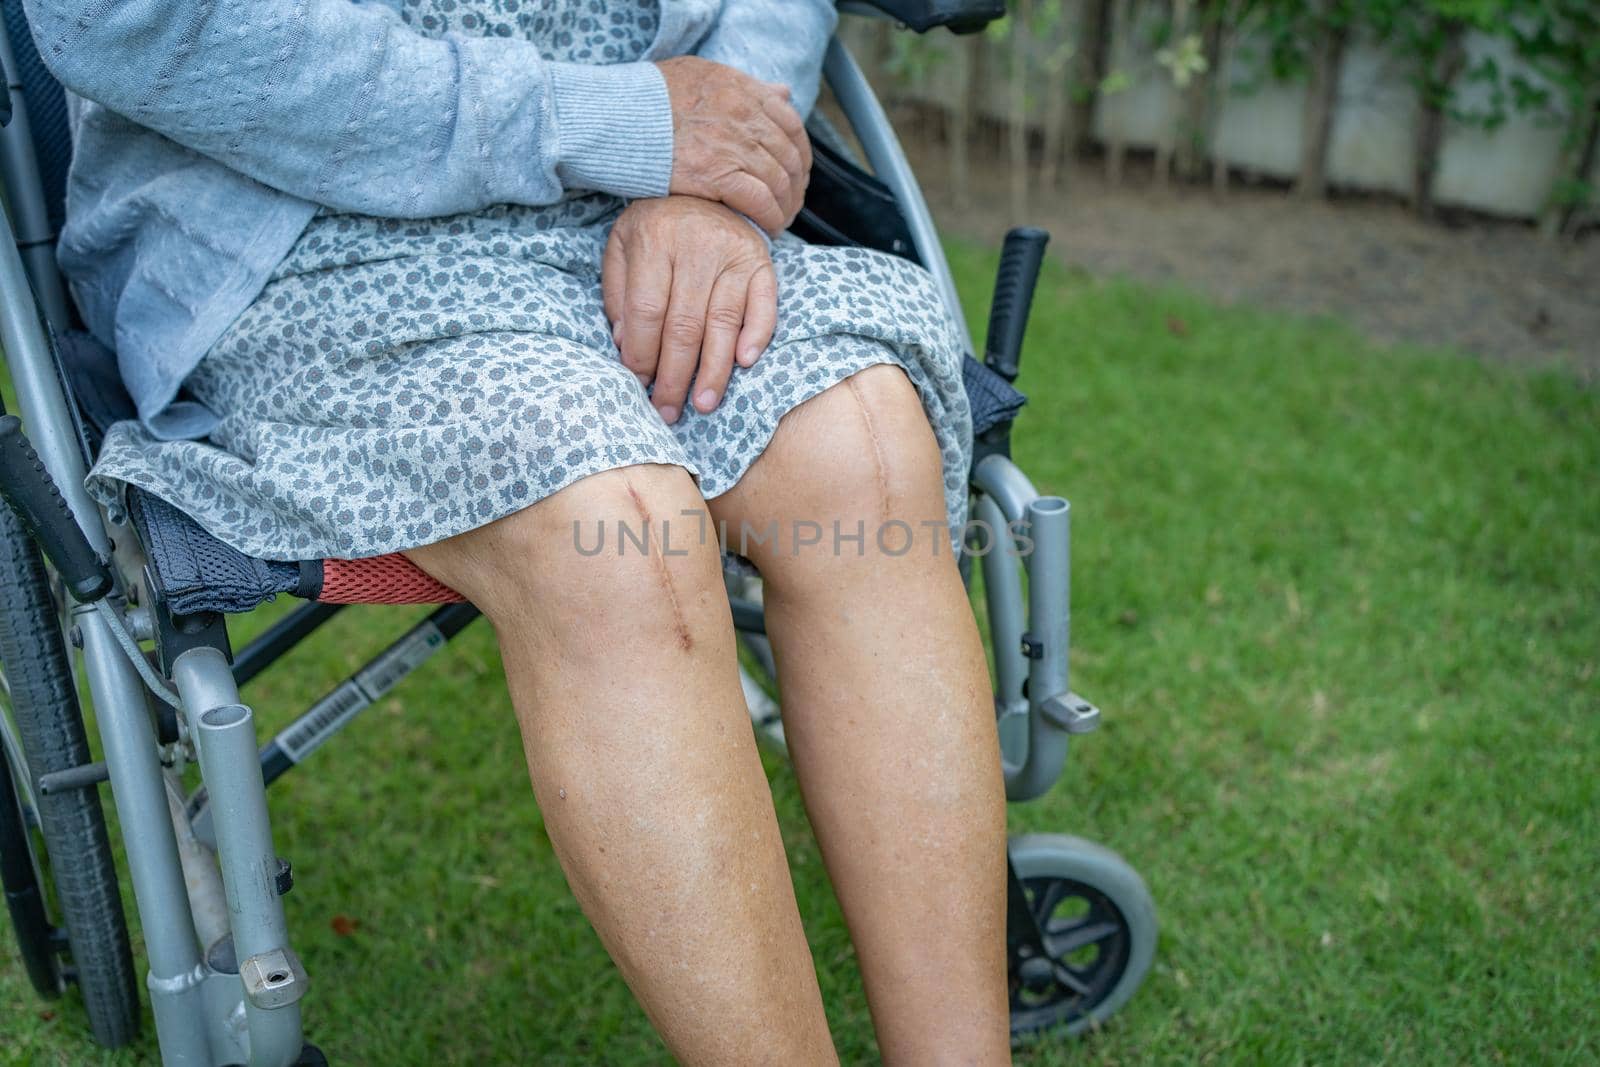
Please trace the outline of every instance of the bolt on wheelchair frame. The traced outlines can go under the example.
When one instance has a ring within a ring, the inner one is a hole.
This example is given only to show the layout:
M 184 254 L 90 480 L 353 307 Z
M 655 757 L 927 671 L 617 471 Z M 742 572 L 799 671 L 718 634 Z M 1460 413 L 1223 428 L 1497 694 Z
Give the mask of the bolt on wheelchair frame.
M 272 844 L 265 786 L 298 763 L 444 645 L 477 615 L 468 604 L 439 607 L 258 750 L 253 711 L 240 699 L 240 687 L 339 610 L 338 605 L 304 604 L 232 657 L 219 616 L 185 640 L 172 636 L 184 627 L 138 591 L 148 562 L 125 512 L 102 512 L 83 487 L 89 458 L 48 327 L 66 328 L 69 306 L 53 261 L 53 239 L 41 196 L 25 107 L 19 106 L 0 136 L 0 158 L 11 211 L 0 246 L 0 339 L 28 436 L 106 583 L 87 593 L 69 579 L 75 597 L 66 605 L 104 748 L 105 763 L 55 774 L 40 789 L 92 788 L 108 778 L 118 814 L 147 957 L 147 984 L 163 1062 L 171 1067 L 207 1067 L 239 1063 L 275 1067 L 306 1062 L 299 1004 L 309 982 L 291 945 L 281 898 L 290 876 Z M 970 476 L 975 516 L 999 537 L 1026 528 L 1033 552 L 986 551 L 981 560 L 996 666 L 996 704 L 1008 801 L 1024 801 L 1043 794 L 1061 775 L 1070 735 L 1093 727 L 1099 713 L 1068 690 L 1069 507 L 1062 498 L 1039 495 L 1000 442 L 982 448 Z M 829 45 L 823 73 L 876 178 L 891 190 L 908 227 L 917 259 L 931 272 L 953 315 L 965 321 L 931 216 L 887 118 L 855 61 L 837 38 Z M 740 669 L 757 734 L 782 746 L 778 707 L 748 670 Z M 1013 868 L 1008 938 L 1015 953 L 1043 940 Z M 769 668 L 760 604 L 732 590 L 734 625 Z M 204 785 L 192 798 L 174 797 L 163 764 L 177 754 L 198 761 Z M 153 667 L 138 642 L 164 636 Z M 0 36 L 6 70 L 16 70 L 8 41 Z M 58 572 L 64 564 L 44 545 Z

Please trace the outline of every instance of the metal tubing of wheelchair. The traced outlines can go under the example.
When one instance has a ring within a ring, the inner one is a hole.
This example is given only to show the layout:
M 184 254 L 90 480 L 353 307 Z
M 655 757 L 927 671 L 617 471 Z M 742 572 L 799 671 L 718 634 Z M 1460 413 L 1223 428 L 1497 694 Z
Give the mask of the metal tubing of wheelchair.
M 46 333 L 40 321 L 27 276 L 7 220 L 0 235 L 0 342 L 15 389 L 26 433 L 96 552 L 109 557 L 109 540 L 103 528 L 98 508 L 83 485 L 86 468 L 73 417 L 69 410 Z
M 210 1054 L 204 1029 L 200 1024 L 200 961 L 163 783 L 158 748 L 141 679 L 97 611 L 80 605 L 73 613 L 83 639 L 83 658 L 122 832 L 149 964 L 147 980 L 163 1055 L 168 1065 L 210 1065 Z M 83 486 L 85 468 L 76 433 L 8 220 L 0 220 L 0 341 L 30 439 L 95 550 L 108 556 L 109 542 L 96 507 Z
M 212 1060 L 203 1023 L 202 967 L 159 761 L 159 752 L 141 682 L 102 620 L 90 609 L 75 613 L 84 641 L 84 660 L 124 843 L 149 966 L 147 981 L 163 1062 L 168 1067 L 210 1067 Z
M 65 329 L 69 319 L 65 291 L 54 259 L 54 238 L 40 180 L 28 111 L 8 35 L 0 31 L 0 59 L 4 65 L 13 112 L 11 122 L 0 130 L 0 177 L 7 192 L 16 240 L 44 312 L 56 330 Z
M 999 689 L 1002 698 L 1013 703 L 1007 710 L 1021 711 L 1025 709 L 1024 682 L 1027 676 L 1027 659 L 1021 650 L 1021 634 L 1025 611 L 1018 560 L 1006 552 L 991 551 L 983 557 L 985 586 L 994 643 Z M 1028 505 L 1039 496 L 1030 480 L 1014 463 L 1004 456 L 994 455 L 981 460 L 973 472 L 972 485 L 979 490 L 977 505 L 978 516 L 999 534 L 1009 531 L 1009 524 L 1025 518 Z
M 39 794 L 46 796 L 55 795 L 77 789 L 89 788 L 109 780 L 109 770 L 104 761 L 98 761 L 42 775 L 38 779 Z
M 1028 693 L 1029 705 L 1029 740 L 1027 757 L 1014 781 L 1007 781 L 1008 799 L 1029 800 L 1046 792 L 1059 777 L 1067 755 L 1070 734 L 1043 709 L 1046 701 L 1068 695 L 1068 655 L 1070 635 L 1070 507 L 1065 499 L 1048 495 L 1030 502 L 1027 512 L 1034 548 L 1028 559 L 1029 592 L 1028 601 L 1029 628 L 1038 651 L 1029 661 Z
M 997 715 L 1002 755 L 1009 779 L 1026 757 L 1028 740 L 1026 730 L 1028 706 L 1024 688 L 1027 675 L 1027 660 L 1021 651 L 1025 609 L 1019 561 L 1010 550 L 1009 519 L 991 496 L 978 494 L 974 509 L 974 519 L 988 528 L 996 540 L 980 558 L 995 667 Z
M 206 785 L 237 959 L 246 992 L 245 1007 L 252 1067 L 287 1067 L 298 1059 L 303 1046 L 299 1002 L 306 980 L 289 946 L 285 916 L 276 883 L 278 859 L 272 843 L 264 786 L 258 761 L 253 713 L 240 702 L 228 660 L 216 648 L 202 647 L 183 652 L 174 663 L 173 672 Z M 255 971 L 272 979 L 251 983 Z
M 1024 558 L 1029 579 L 1026 613 L 1029 633 L 1042 655 L 1032 660 L 1022 652 L 1017 626 L 1024 614 L 1020 581 L 1015 560 L 993 550 L 983 557 L 985 582 L 1003 717 L 1001 736 L 1008 801 L 1030 800 L 1048 790 L 1059 776 L 1068 751 L 1069 734 L 1041 708 L 1046 701 L 1068 695 L 1070 560 L 1070 509 L 1060 497 L 1040 497 L 1028 477 L 1006 456 L 986 456 L 973 471 L 972 484 L 979 492 L 978 515 L 993 526 L 997 510 L 1007 523 L 1026 518 L 1032 549 Z M 1025 737 L 1011 723 L 1022 709 L 1027 708 Z M 1025 739 L 1026 753 L 1017 753 Z
M 837 36 L 830 41 L 823 64 L 823 74 L 865 154 L 875 176 L 892 191 L 906 219 L 921 263 L 931 273 L 971 352 L 973 348 L 960 301 L 934 222 L 918 183 L 888 119 L 864 74 L 843 42 Z
M 1028 505 L 1040 496 L 1029 478 L 1006 456 L 990 455 L 976 465 L 971 480 L 975 488 L 991 497 L 999 506 L 1009 521 L 1025 517 Z

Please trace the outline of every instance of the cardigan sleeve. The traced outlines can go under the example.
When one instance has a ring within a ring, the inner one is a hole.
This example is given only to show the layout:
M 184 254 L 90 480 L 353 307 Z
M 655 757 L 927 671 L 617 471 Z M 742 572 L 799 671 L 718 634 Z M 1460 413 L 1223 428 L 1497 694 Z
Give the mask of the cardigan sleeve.
M 823 58 L 839 17 L 834 0 L 723 0 L 720 15 L 694 52 L 701 57 L 725 63 L 762 80 L 787 85 L 791 91 L 791 101 L 802 117 L 808 116 L 818 96 Z
M 519 39 L 452 36 L 436 40 L 412 31 L 391 8 L 342 0 L 23 0 L 41 58 L 64 87 L 273 188 L 338 210 L 409 219 L 473 211 L 498 203 L 551 204 L 573 187 L 632 197 L 665 195 L 672 164 L 672 117 L 664 80 L 651 62 L 599 66 L 545 61 L 532 44 Z

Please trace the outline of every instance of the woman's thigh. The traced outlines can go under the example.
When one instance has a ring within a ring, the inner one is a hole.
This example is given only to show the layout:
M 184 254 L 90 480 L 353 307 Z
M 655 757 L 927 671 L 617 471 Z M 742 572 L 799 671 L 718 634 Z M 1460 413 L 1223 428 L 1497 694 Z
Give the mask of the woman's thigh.
M 770 578 L 873 555 L 947 559 L 950 551 L 943 456 L 917 392 L 900 366 L 885 363 L 866 367 L 801 404 L 784 416 L 764 451 L 730 490 L 707 501 L 730 550 L 749 557 Z
M 583 477 L 524 509 L 440 541 L 408 550 L 405 554 L 427 573 L 466 596 L 499 626 L 527 626 L 541 645 L 569 665 L 614 663 L 624 641 L 634 662 L 654 661 L 692 650 L 729 621 L 716 545 L 697 536 L 704 503 L 688 473 L 680 466 L 653 463 L 617 467 Z

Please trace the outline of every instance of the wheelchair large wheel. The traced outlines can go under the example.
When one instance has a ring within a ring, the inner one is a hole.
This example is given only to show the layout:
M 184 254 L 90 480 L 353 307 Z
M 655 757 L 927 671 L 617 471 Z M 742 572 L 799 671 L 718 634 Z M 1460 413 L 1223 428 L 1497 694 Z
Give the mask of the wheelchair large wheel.
M 1101 1024 L 1131 998 L 1152 964 L 1158 931 L 1153 900 L 1138 873 L 1114 852 L 1095 843 L 1067 835 L 1033 834 L 1011 838 L 1010 855 L 1044 938 L 1048 959 L 1011 960 L 1011 1034 L 1016 1042 L 1048 1031 L 1074 1035 Z
M 60 994 L 63 983 L 54 927 L 49 918 L 44 880 L 37 861 L 37 817 L 22 772 L 20 744 L 8 719 L 0 716 L 0 882 L 16 936 L 19 954 L 32 985 L 40 995 L 51 998 Z
M 0 788 L 0 803 L 9 803 L 11 811 L 0 815 L 0 847 L 5 851 L 3 867 L 22 883 L 31 881 L 37 900 L 13 911 L 13 921 L 33 983 L 46 995 L 56 994 L 69 979 L 80 986 L 94 1039 L 105 1047 L 125 1044 L 138 1034 L 140 1014 L 136 980 L 113 859 L 98 794 L 93 787 L 43 797 L 36 788 L 39 776 L 90 762 L 90 754 L 73 674 L 48 576 L 39 554 L 9 507 L 0 506 L 0 665 L 6 706 L 0 716 L 11 788 Z

